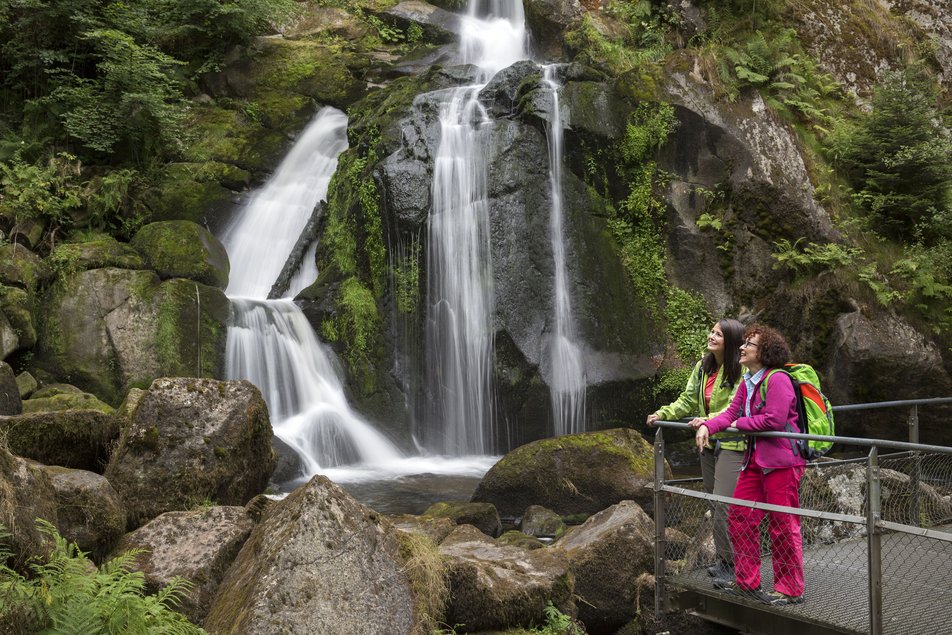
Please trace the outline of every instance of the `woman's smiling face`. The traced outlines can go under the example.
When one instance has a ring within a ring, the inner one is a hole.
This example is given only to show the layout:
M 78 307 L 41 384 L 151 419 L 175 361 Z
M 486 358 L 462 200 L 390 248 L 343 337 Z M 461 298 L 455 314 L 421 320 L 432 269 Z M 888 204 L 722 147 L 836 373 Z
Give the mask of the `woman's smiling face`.
M 756 334 L 747 338 L 740 348 L 740 363 L 744 365 L 754 373 L 764 365 L 760 362 L 759 349 L 760 335 Z
M 724 350 L 724 335 L 719 324 L 715 323 L 709 333 L 707 340 L 707 350 L 715 354 L 722 354 Z

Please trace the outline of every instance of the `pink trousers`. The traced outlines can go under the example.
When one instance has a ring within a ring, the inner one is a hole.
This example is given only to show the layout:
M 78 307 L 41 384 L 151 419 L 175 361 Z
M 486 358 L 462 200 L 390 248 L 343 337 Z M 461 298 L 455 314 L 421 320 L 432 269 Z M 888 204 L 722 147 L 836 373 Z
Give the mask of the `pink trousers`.
M 799 517 L 791 514 L 772 512 L 739 506 L 731 506 L 729 514 L 729 534 L 734 551 L 735 573 L 738 586 L 743 589 L 751 590 L 761 586 L 761 573 L 760 525 L 766 513 L 769 517 L 768 528 L 769 532 L 774 576 L 774 590 L 790 596 L 801 596 L 804 590 L 803 553 Z M 734 494 L 736 498 L 791 507 L 799 507 L 799 484 L 804 472 L 804 467 L 779 468 L 766 471 L 752 461 L 740 473 Z

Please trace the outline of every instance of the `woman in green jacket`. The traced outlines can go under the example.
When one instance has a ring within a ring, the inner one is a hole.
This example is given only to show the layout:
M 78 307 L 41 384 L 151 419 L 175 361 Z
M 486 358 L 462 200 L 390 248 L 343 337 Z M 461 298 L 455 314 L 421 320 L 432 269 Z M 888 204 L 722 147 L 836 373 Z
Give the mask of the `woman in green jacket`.
M 744 326 L 735 319 L 722 319 L 713 325 L 708 337 L 707 353 L 694 367 L 683 392 L 674 402 L 663 407 L 647 417 L 647 424 L 651 426 L 658 420 L 675 420 L 687 417 L 711 418 L 729 406 L 740 383 L 743 371 L 739 361 L 740 347 L 744 339 Z M 745 440 L 736 438 L 724 440 L 717 437 L 731 437 L 730 432 L 714 436 L 701 453 L 700 461 L 705 492 L 732 497 L 742 464 L 745 448 Z M 715 578 L 733 579 L 733 554 L 727 529 L 727 505 L 715 503 L 713 530 L 717 561 L 708 571 Z

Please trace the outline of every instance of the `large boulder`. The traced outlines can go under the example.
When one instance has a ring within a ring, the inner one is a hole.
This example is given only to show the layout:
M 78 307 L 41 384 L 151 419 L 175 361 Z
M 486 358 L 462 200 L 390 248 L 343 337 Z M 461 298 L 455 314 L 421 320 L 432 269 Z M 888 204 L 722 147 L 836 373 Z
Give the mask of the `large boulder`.
M 499 544 L 472 526 L 462 525 L 444 539 L 440 546 L 440 553 L 450 561 L 448 565 L 451 595 L 445 622 L 456 625 L 465 632 L 500 630 L 517 626 L 530 627 L 545 621 L 545 608 L 550 603 L 567 615 L 575 615 L 573 588 L 574 580 L 563 553 L 557 550 L 543 549 L 526 550 L 518 547 Z
M 40 396 L 39 391 L 29 399 L 23 402 L 23 412 L 29 413 L 62 411 L 69 410 L 97 410 L 106 414 L 110 414 L 114 412 L 113 408 L 100 400 L 96 396 L 77 389 L 77 393 L 65 393 L 51 394 L 47 396 Z
M 355 634 L 374 633 L 403 634 L 431 632 L 440 616 L 432 611 L 442 604 L 439 579 L 435 589 L 422 584 L 405 546 L 405 534 L 394 529 L 388 521 L 356 501 L 323 476 L 317 476 L 271 508 L 266 518 L 255 528 L 223 580 L 204 625 L 209 632 L 271 633 L 280 632 Z
M 420 0 L 403 0 L 395 5 L 383 11 L 381 15 L 401 28 L 407 28 L 415 24 L 422 29 L 424 37 L 430 42 L 444 43 L 454 41 L 459 35 L 462 29 L 462 20 L 459 15 L 424 1 Z
M 126 511 L 115 490 L 103 476 L 90 471 L 65 468 L 57 466 L 44 466 L 36 464 L 50 479 L 55 495 L 57 512 L 56 527 L 60 535 L 97 559 L 108 553 L 125 532 L 126 522 Z
M 258 389 L 247 381 L 222 381 L 188 378 L 161 378 L 154 381 L 147 394 L 140 399 L 130 423 L 124 427 L 105 473 L 126 505 L 130 526 L 136 527 L 164 512 L 183 510 L 205 501 L 226 505 L 242 505 L 265 489 L 275 464 L 271 443 L 272 431 L 266 405 Z
M 13 371 L 12 367 L 7 363 L 0 361 L 0 416 L 15 415 L 22 413 L 22 402 L 16 376 Z
M 34 316 L 33 292 L 17 287 L 0 285 L 0 357 L 4 357 L 15 350 L 32 348 L 36 342 L 36 320 Z
M 181 220 L 156 222 L 146 225 L 139 230 L 131 241 L 132 246 L 143 255 L 149 267 L 157 272 L 162 279 L 175 278 L 185 278 L 221 289 L 227 287 L 230 268 L 227 251 L 211 232 L 194 222 Z
M 134 560 L 133 569 L 143 573 L 148 589 L 154 592 L 166 587 L 176 576 L 184 578 L 194 585 L 183 597 L 177 609 L 187 615 L 192 622 L 199 624 L 203 621 L 227 569 L 231 565 L 254 526 L 254 521 L 243 507 L 231 506 L 216 506 L 189 511 L 164 513 L 138 529 L 124 536 L 114 550 L 116 555 L 132 549 L 141 550 Z
M 59 244 L 51 254 L 50 259 L 57 264 L 60 270 L 85 270 L 112 267 L 123 269 L 147 269 L 146 262 L 142 255 L 132 246 L 127 243 L 122 243 L 108 235 L 102 234 L 91 237 L 83 242 L 69 242 Z
M 0 244 L 0 284 L 28 289 L 36 288 L 49 280 L 52 274 L 48 265 L 35 253 L 21 244 L 16 243 Z
M 590 515 L 623 500 L 633 500 L 650 507 L 653 499 L 653 447 L 636 431 L 628 429 L 613 429 L 541 440 L 520 447 L 507 454 L 490 469 L 476 488 L 472 498 L 473 502 L 492 502 L 503 516 L 520 516 L 530 505 L 539 504 L 563 516 L 581 514 Z
M 108 460 L 112 446 L 119 435 L 119 420 L 111 414 L 96 410 L 65 410 L 59 411 L 25 413 L 17 416 L 0 417 L 0 431 L 5 434 L 10 450 L 20 456 L 32 459 L 44 464 L 92 471 L 101 473 Z
M 8 539 L 0 539 L 11 549 L 16 566 L 22 566 L 29 557 L 47 555 L 53 546 L 51 538 L 37 529 L 36 519 L 41 518 L 55 524 L 57 520 L 57 510 L 53 486 L 47 474 L 36 464 L 12 455 L 0 440 L 0 522 L 11 534 Z
M 159 376 L 221 376 L 230 305 L 222 290 L 184 279 L 160 280 L 155 273 L 107 267 L 77 272 L 53 286 L 44 303 L 38 362 L 55 376 L 64 378 L 114 404 L 133 386 L 145 387 Z
M 566 553 L 576 579 L 575 592 L 579 599 L 579 617 L 590 633 L 612 633 L 635 617 L 643 606 L 645 610 L 653 604 L 653 580 L 646 584 L 644 574 L 654 573 L 654 521 L 633 501 L 623 501 L 587 519 L 583 525 L 571 529 L 554 545 Z

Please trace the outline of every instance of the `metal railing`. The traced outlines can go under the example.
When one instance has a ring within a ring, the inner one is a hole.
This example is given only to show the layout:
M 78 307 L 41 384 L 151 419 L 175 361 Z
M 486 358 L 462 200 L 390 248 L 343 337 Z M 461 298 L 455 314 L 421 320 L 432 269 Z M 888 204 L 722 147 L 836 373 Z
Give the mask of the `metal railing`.
M 798 516 L 802 536 L 806 585 L 803 604 L 783 608 L 792 618 L 828 626 L 830 632 L 907 633 L 952 632 L 952 447 L 918 444 L 918 407 L 925 405 L 952 404 L 952 397 L 837 406 L 835 412 L 901 407 L 908 408 L 909 442 L 834 436 L 829 437 L 778 432 L 755 433 L 749 436 L 833 441 L 834 449 L 869 448 L 865 458 L 843 460 L 823 459 L 809 464 L 800 486 L 800 508 L 786 507 L 705 493 L 699 479 L 671 479 L 666 477 L 664 429 L 691 429 L 683 422 L 657 422 L 654 449 L 655 578 L 655 611 L 659 619 L 667 604 L 669 588 L 690 588 L 703 593 L 716 594 L 705 571 L 714 561 L 712 508 L 717 505 L 729 505 Z M 762 562 L 770 563 L 770 541 L 762 522 L 758 530 Z M 773 579 L 769 565 L 762 572 L 765 585 Z

